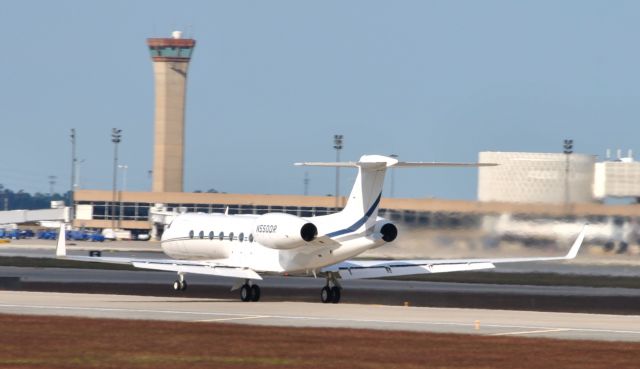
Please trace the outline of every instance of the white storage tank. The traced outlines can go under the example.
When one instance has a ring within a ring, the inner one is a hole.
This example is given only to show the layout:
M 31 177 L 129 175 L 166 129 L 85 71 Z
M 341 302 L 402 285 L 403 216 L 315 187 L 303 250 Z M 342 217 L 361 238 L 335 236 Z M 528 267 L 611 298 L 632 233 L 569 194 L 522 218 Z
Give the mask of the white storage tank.
M 512 152 L 479 152 L 479 161 L 500 164 L 494 167 L 479 167 L 478 188 L 478 201 L 563 204 L 567 201 L 571 203 L 585 203 L 594 201 L 592 185 L 594 177 L 595 156 L 582 154 L 544 153 Z

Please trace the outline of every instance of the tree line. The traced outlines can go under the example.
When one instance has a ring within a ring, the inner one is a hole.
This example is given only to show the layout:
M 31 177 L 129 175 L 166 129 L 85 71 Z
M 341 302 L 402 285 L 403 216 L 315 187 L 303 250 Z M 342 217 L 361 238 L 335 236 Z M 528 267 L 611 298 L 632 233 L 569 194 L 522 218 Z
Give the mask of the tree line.
M 32 194 L 22 190 L 14 191 L 5 187 L 0 183 L 0 210 L 11 210 L 24 209 L 28 210 L 50 208 L 51 206 L 51 201 L 65 201 L 65 204 L 69 205 L 70 191 L 62 194 L 57 193 L 51 194 L 46 194 L 38 192 Z

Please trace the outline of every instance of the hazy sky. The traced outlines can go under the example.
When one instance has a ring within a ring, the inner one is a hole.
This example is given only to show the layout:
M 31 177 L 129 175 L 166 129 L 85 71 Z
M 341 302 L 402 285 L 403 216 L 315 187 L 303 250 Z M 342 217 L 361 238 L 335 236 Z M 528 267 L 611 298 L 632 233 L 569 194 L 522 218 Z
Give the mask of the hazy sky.
M 334 170 L 292 167 L 294 161 L 327 161 L 336 158 L 331 142 L 335 132 L 346 136 L 342 159 L 354 160 L 363 154 L 398 154 L 404 160 L 477 161 L 477 151 L 560 151 L 563 138 L 574 138 L 577 152 L 603 155 L 606 148 L 640 149 L 640 2 L 634 1 L 195 1 L 3 1 L 0 16 L 3 50 L 0 60 L 0 116 L 2 131 L 0 183 L 11 189 L 48 192 L 48 175 L 57 175 L 56 192 L 70 188 L 70 128 L 77 129 L 82 188 L 111 189 L 113 147 L 110 141 L 111 127 L 122 128 L 121 161 L 129 166 L 127 189 L 149 190 L 152 155 L 154 98 L 152 66 L 145 42 L 147 37 L 168 37 L 175 28 L 198 40 L 189 73 L 187 103 L 185 189 L 247 193 L 302 194 L 305 169 L 310 173 L 310 194 L 323 195 L 334 192 Z M 476 198 L 476 171 L 468 169 L 410 169 L 396 172 L 396 196 L 404 197 Z M 342 193 L 349 190 L 354 173 L 343 169 Z

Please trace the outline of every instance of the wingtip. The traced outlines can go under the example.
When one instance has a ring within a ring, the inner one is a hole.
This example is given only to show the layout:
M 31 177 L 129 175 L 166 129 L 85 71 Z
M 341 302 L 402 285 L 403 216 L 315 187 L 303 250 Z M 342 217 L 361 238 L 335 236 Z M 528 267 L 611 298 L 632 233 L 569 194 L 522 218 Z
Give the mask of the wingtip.
M 566 259 L 574 259 L 577 255 L 582 244 L 584 240 L 589 223 L 585 223 L 581 231 L 574 242 L 567 255 L 566 254 Z
M 66 255 L 66 237 L 65 224 L 66 223 L 62 222 L 61 223 L 58 234 L 58 238 L 56 248 L 56 257 L 65 257 Z

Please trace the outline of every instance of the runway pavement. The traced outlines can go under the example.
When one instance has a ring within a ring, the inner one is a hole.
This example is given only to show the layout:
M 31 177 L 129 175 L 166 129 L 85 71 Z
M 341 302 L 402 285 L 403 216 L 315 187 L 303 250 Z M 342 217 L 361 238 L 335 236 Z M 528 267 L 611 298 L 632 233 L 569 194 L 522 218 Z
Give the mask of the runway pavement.
M 93 294 L 77 294 L 13 291 L 0 291 L 0 314 L 55 315 L 102 318 L 143 319 L 198 322 L 204 324 L 211 322 L 299 327 L 356 328 L 491 335 L 622 341 L 640 341 L 640 316 L 632 316 L 471 309 L 410 307 L 349 304 L 329 304 L 294 302 L 269 302 L 247 303 L 218 299 L 205 299 Z
M 343 282 L 342 302 L 348 303 L 442 307 L 475 308 L 617 314 L 640 315 L 640 289 L 630 288 L 616 288 L 563 286 L 500 285 L 492 284 L 381 280 L 348 280 Z M 239 299 L 238 291 L 231 292 L 230 287 L 235 283 L 230 278 L 196 275 L 187 275 L 189 286 L 186 292 L 175 292 L 170 286 L 177 275 L 168 272 L 18 267 L 0 266 L 0 289 L 53 292 L 92 293 L 175 297 Z M 258 282 L 262 289 L 261 300 L 267 302 L 318 302 L 321 289 L 325 282 L 323 278 L 266 276 L 264 280 Z

